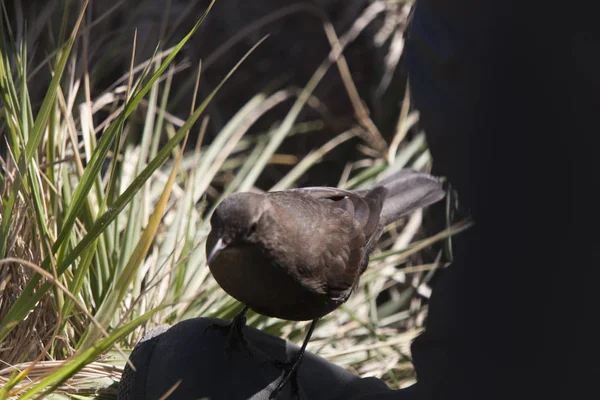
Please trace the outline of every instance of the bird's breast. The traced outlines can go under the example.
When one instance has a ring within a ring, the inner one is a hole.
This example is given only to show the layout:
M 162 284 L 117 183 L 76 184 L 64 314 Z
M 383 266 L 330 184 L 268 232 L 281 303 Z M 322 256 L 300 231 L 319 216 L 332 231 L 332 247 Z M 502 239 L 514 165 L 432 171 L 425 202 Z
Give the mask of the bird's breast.
M 336 309 L 342 302 L 336 299 L 331 299 L 326 295 L 302 283 L 302 278 L 271 258 L 266 250 L 258 245 L 246 244 L 227 247 L 221 251 L 209 267 L 215 279 L 228 294 L 257 312 L 266 316 L 290 320 L 309 320 L 321 317 Z

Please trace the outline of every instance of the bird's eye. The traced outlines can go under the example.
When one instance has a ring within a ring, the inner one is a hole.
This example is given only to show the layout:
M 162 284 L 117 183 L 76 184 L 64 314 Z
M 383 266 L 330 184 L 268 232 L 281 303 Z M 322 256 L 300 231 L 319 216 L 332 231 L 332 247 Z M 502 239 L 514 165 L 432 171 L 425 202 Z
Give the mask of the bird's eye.
M 250 227 L 248 233 L 248 235 L 251 235 L 255 233 L 257 229 L 257 222 L 254 222 Z

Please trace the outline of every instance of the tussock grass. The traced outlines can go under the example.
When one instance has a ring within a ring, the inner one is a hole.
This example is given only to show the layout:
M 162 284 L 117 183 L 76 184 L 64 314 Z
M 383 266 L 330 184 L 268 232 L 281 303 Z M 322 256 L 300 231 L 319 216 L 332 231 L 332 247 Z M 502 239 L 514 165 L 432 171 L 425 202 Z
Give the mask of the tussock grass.
M 86 63 L 86 52 L 93 40 L 82 26 L 87 5 L 84 1 L 73 26 L 65 14 L 55 50 L 44 65 L 29 65 L 32 37 L 4 22 L 1 28 L 0 91 L 2 99 L 0 181 L 0 398 L 67 395 L 112 396 L 127 355 L 148 327 L 201 316 L 231 319 L 242 307 L 215 284 L 205 263 L 204 244 L 209 228 L 209 217 L 220 199 L 235 191 L 257 190 L 256 181 L 268 164 L 285 163 L 294 166 L 271 190 L 291 188 L 301 176 L 337 146 L 357 136 L 363 140 L 364 159 L 349 161 L 339 181 L 339 187 L 361 188 L 402 167 L 429 170 L 431 163 L 423 133 L 410 138 L 405 134 L 418 119 L 418 113 L 409 111 L 409 100 L 405 98 L 394 141 L 387 146 L 360 99 L 342 51 L 378 15 L 386 11 L 387 3 L 375 0 L 348 31 L 338 38 L 330 24 L 323 24 L 333 49 L 302 90 L 283 89 L 272 93 L 258 93 L 229 120 L 210 143 L 203 143 L 209 101 L 235 70 L 235 66 L 206 98 L 193 99 L 186 121 L 167 113 L 173 76 L 191 64 L 186 60 L 175 63 L 175 57 L 201 24 L 209 9 L 184 39 L 171 49 L 157 48 L 152 59 L 134 63 L 136 38 L 132 37 L 131 72 L 98 96 L 90 92 L 89 78 L 98 71 Z M 358 289 L 347 304 L 321 321 L 307 348 L 363 376 L 378 376 L 398 388 L 414 381 L 409 354 L 409 344 L 421 328 L 426 311 L 427 284 L 436 268 L 445 266 L 440 255 L 435 263 L 421 264 L 420 251 L 467 228 L 469 223 L 460 222 L 429 238 L 419 236 L 423 212 L 417 212 L 387 231 Z M 323 121 L 297 122 L 302 108 L 319 104 L 312 92 L 334 65 L 342 76 L 356 113 L 356 125 L 301 158 L 276 152 L 282 143 L 292 135 L 307 134 Z M 299 343 L 308 324 L 286 322 L 249 313 L 248 324 Z M 263 134 L 247 136 L 248 129 L 262 116 L 291 98 L 294 102 L 285 118 Z M 41 104 L 32 103 L 30 74 L 46 74 L 49 83 Z M 185 142 L 189 134 L 200 136 L 194 149 L 186 149 Z M 253 62 L 251 47 L 240 62 Z M 196 65 L 196 85 L 202 78 L 201 65 Z M 390 54 L 389 63 L 394 68 L 398 53 Z M 140 132 L 140 140 L 128 140 L 132 132 Z M 189 130 L 201 123 L 199 132 Z

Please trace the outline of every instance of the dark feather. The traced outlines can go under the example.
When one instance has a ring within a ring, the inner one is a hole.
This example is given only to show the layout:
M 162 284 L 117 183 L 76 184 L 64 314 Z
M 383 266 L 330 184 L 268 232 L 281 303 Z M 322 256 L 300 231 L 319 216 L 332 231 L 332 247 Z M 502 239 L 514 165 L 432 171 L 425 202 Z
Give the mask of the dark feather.
M 426 174 L 405 169 L 393 175 L 368 190 L 346 190 L 330 187 L 309 187 L 262 194 L 240 193 L 229 196 L 217 209 L 211 221 L 212 229 L 207 242 L 207 253 L 214 247 L 218 238 L 225 238 L 229 243 L 210 264 L 210 269 L 220 285 L 234 297 L 259 313 L 274 317 L 296 320 L 305 320 L 318 318 L 332 311 L 348 299 L 368 264 L 369 258 L 381 235 L 383 227 L 404 215 L 441 199 L 445 195 L 440 181 Z

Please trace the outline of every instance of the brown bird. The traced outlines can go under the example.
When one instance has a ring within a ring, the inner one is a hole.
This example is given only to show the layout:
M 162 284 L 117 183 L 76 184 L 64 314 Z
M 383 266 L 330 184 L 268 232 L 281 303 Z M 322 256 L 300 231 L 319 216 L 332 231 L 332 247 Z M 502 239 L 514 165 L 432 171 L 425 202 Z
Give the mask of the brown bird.
M 242 328 L 245 323 L 245 314 L 248 308 L 266 316 L 296 321 L 313 320 L 309 331 L 298 355 L 293 362 L 286 364 L 284 374 L 270 398 L 275 397 L 296 370 L 318 319 L 331 312 L 347 301 L 367 266 L 369 257 L 382 233 L 384 226 L 411 212 L 441 200 L 445 194 L 442 181 L 427 174 L 411 170 L 402 170 L 378 183 L 373 189 L 356 191 L 325 187 L 308 187 L 261 194 L 253 193 L 236 193 L 229 196 L 217 207 L 211 219 L 211 230 L 206 243 L 207 261 L 214 278 L 225 291 L 246 306 L 226 329 L 243 340 Z

